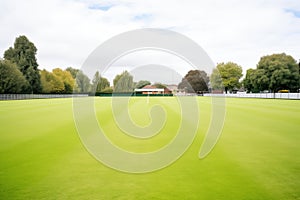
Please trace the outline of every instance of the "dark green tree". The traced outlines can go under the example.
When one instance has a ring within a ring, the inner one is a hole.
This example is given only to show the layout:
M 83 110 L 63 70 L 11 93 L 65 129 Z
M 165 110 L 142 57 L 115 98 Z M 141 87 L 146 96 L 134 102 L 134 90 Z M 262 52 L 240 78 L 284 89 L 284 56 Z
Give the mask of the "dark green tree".
M 254 89 L 252 90 L 255 92 L 263 91 L 264 90 L 268 90 L 269 88 L 269 84 L 270 80 L 266 73 L 264 69 L 256 69 L 251 77 L 251 81 L 253 85 Z
M 128 71 L 124 71 L 124 72 L 116 76 L 114 80 L 113 79 L 114 85 L 114 92 L 132 92 L 134 88 L 133 79 L 133 77 Z
M 23 92 L 37 93 L 41 92 L 40 74 L 39 73 L 38 68 L 38 64 L 36 59 L 36 55 L 37 49 L 33 43 L 28 40 L 26 36 L 19 36 L 15 41 L 14 46 L 5 51 L 4 56 L 5 59 L 10 61 L 15 64 L 22 73 L 27 81 L 28 83 L 28 87 L 23 89 L 25 90 Z
M 209 77 L 208 77 L 206 72 L 201 70 L 190 70 L 185 76 L 179 84 L 178 87 L 179 89 L 183 89 L 187 92 L 192 93 L 198 93 L 206 91 L 208 91 L 208 89 Z
M 298 87 L 296 88 L 298 88 L 297 92 L 300 92 L 300 59 L 298 65 L 299 66 L 298 69 Z
M 257 66 L 256 77 L 258 79 L 256 85 L 261 86 L 259 89 L 262 90 L 270 90 L 276 92 L 281 89 L 287 89 L 293 91 L 297 91 L 299 84 L 299 67 L 296 61 L 292 56 L 282 53 L 280 54 L 275 54 L 262 57 L 259 62 Z
M 142 88 L 147 85 L 151 85 L 151 82 L 147 80 L 140 80 L 137 84 L 136 82 L 135 88 L 139 89 Z
M 255 70 L 253 69 L 249 69 L 246 71 L 246 75 L 243 81 L 244 88 L 248 91 L 246 92 L 257 92 L 255 91 L 254 82 L 254 76 Z
M 23 89 L 27 87 L 28 87 L 28 83 L 22 73 L 21 73 L 16 65 L 8 60 L 0 60 L 0 93 L 20 93 L 25 90 Z
M 227 62 L 229 63 L 221 63 L 217 65 L 217 68 L 221 76 L 223 85 L 226 93 L 227 93 L 228 90 L 231 91 L 236 88 L 240 88 L 240 84 L 239 80 L 242 76 L 242 67 L 237 64 L 232 62 Z

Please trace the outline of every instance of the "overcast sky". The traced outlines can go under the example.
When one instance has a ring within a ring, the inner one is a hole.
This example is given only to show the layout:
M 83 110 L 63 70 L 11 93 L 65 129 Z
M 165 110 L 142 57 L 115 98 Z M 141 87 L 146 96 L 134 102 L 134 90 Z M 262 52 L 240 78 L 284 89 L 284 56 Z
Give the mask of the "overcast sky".
M 141 28 L 159 28 L 172 30 L 185 35 L 199 44 L 207 53 L 215 63 L 233 61 L 242 66 L 245 74 L 246 69 L 255 67 L 261 56 L 284 52 L 293 56 L 296 60 L 300 59 L 300 0 L 253 0 L 249 1 L 239 0 L 153 0 L 149 1 L 125 0 L 98 1 L 94 0 L 83 1 L 79 0 L 51 0 L 47 1 L 35 0 L 0 0 L 0 46 L 1 58 L 6 49 L 13 45 L 15 38 L 20 35 L 25 35 L 35 44 L 38 49 L 37 57 L 40 69 L 50 70 L 57 67 L 64 68 L 71 66 L 75 68 L 80 68 L 84 61 L 93 50 L 103 42 L 114 36 L 126 31 Z M 127 65 L 162 64 L 149 62 L 139 64 L 143 56 L 135 56 L 134 63 L 130 58 L 117 62 L 121 71 Z M 111 71 L 107 76 L 113 76 Z M 177 64 L 170 61 L 172 66 Z

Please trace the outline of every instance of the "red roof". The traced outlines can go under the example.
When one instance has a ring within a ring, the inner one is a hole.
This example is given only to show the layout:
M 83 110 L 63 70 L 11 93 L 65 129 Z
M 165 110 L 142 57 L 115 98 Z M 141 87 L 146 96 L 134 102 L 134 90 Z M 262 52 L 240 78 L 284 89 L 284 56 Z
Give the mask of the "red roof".
M 151 85 L 147 85 L 142 88 L 144 89 L 156 89 L 156 87 Z
M 142 88 L 143 89 L 157 89 L 157 87 L 153 85 L 147 85 Z M 165 92 L 170 92 L 172 91 L 168 88 L 162 88 L 160 89 L 164 89 Z

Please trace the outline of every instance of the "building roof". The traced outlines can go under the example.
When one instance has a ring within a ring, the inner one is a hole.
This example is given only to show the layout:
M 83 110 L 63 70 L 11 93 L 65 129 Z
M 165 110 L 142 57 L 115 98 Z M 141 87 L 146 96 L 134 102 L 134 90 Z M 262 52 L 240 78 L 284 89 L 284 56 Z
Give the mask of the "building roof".
M 142 88 L 143 89 L 156 89 L 156 87 L 152 85 L 147 85 Z
M 143 88 L 139 89 L 136 89 L 133 91 L 138 92 L 155 92 L 153 91 L 158 92 L 162 92 L 165 90 L 162 88 Z
M 155 86 L 151 85 L 148 85 L 144 86 L 144 87 L 140 89 L 136 89 L 133 91 L 138 92 L 162 92 L 166 91 L 162 88 L 156 88 Z

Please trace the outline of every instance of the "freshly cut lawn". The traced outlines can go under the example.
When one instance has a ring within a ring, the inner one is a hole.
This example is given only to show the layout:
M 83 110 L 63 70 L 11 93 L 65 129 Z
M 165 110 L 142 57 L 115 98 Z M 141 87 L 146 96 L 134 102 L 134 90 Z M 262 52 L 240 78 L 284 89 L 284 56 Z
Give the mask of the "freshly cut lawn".
M 198 134 L 194 142 L 181 158 L 171 165 L 161 170 L 145 174 L 133 174 L 123 173 L 106 167 L 91 156 L 82 144 L 77 133 L 73 119 L 72 106 L 72 99 L 53 99 L 9 101 L 0 101 L 0 199 L 122 199 L 251 199 L 255 200 L 264 199 L 300 199 L 300 101 L 292 100 L 254 99 L 235 99 L 231 98 L 226 100 L 226 118 L 222 134 L 217 144 L 211 153 L 204 159 L 200 160 L 197 155 L 210 122 L 211 98 L 199 97 L 200 117 L 200 124 Z M 123 134 L 114 123 L 111 111 L 111 98 L 96 98 L 95 108 L 99 123 L 112 142 L 127 150 L 139 152 L 151 151 L 160 148 L 174 137 L 174 132 L 178 127 L 180 117 L 173 111 L 179 108 L 175 97 L 151 97 L 148 104 L 146 98 L 140 97 L 130 100 L 130 113 L 133 120 L 141 126 L 146 125 L 151 122 L 148 113 L 149 106 L 156 104 L 164 106 L 168 119 L 161 134 L 147 140 L 137 140 Z

